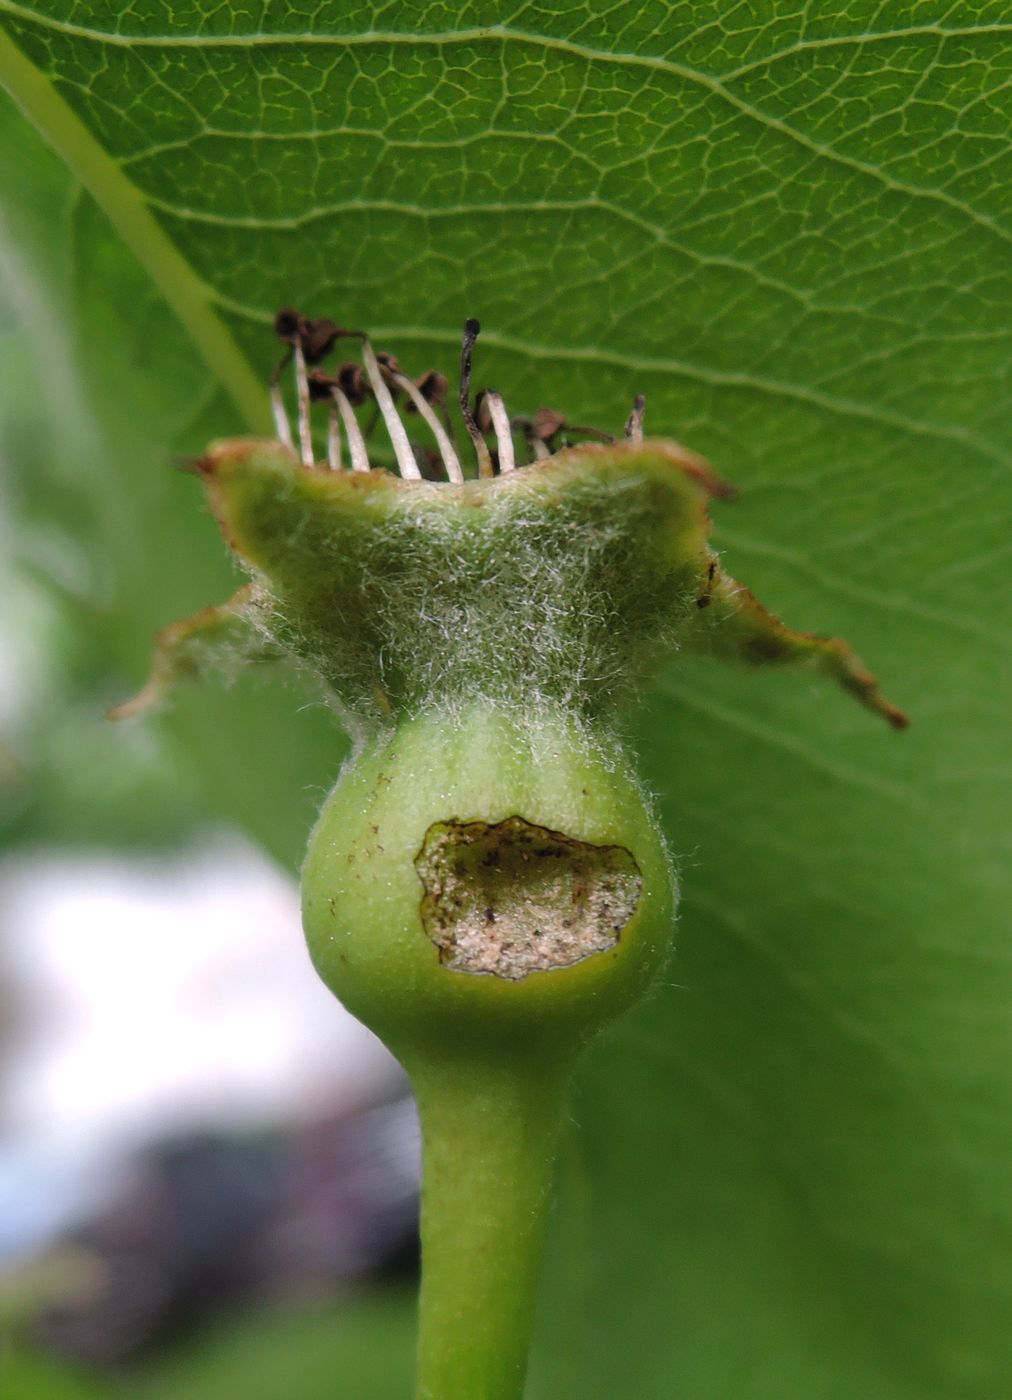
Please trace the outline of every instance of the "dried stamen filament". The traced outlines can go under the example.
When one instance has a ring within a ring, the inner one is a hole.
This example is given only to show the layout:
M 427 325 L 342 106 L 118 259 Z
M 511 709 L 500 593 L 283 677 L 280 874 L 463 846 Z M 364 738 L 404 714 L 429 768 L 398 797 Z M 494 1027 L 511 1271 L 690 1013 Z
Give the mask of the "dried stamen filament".
M 353 408 L 346 394 L 337 384 L 331 383 L 330 388 L 331 396 L 340 414 L 348 441 L 353 471 L 369 472 L 370 467 L 366 445 Z
M 477 457 L 479 478 L 493 477 L 494 473 L 490 452 L 482 434 L 476 422 L 470 406 L 470 386 L 473 348 L 480 330 L 480 322 L 474 318 L 469 318 L 465 325 L 461 351 L 459 398 L 460 409 Z
M 646 404 L 645 396 L 641 394 L 636 396 L 633 408 L 626 422 L 624 432 L 626 439 L 635 444 L 642 444 L 644 437 L 644 423 Z
M 342 449 L 338 409 L 335 400 L 330 407 L 328 421 L 328 463 L 332 471 L 342 471 Z
M 502 474 L 515 470 L 515 461 L 511 426 L 502 396 L 495 390 L 486 390 L 484 399 L 496 437 L 499 470 Z
M 432 432 L 440 452 L 449 480 L 457 484 L 462 484 L 464 480 L 462 469 L 455 450 L 445 430 L 425 398 L 413 382 L 398 371 L 391 371 L 391 376 L 398 387 L 405 392 Z
M 401 476 L 405 478 L 421 479 L 421 473 L 405 429 L 398 415 L 391 395 L 383 377 L 370 341 L 367 336 L 363 336 L 362 343 L 363 359 L 373 393 L 384 420 L 397 461 Z
M 300 339 L 297 337 L 293 343 L 293 348 L 298 406 L 298 424 L 302 465 L 309 467 L 314 464 L 314 456 L 310 418 L 310 399 L 308 377 L 305 357 Z
M 270 402 L 276 433 L 283 445 L 294 451 L 294 444 L 280 386 L 280 374 L 286 367 L 291 357 L 289 352 L 280 361 L 273 372 L 270 381 Z

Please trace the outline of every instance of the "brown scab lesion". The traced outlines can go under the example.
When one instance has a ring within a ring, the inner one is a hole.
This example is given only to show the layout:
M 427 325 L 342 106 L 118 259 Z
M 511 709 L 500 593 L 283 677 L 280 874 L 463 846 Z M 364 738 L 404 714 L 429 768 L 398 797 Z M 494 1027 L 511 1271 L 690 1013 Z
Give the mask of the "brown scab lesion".
M 559 969 L 615 947 L 638 906 L 643 875 L 630 851 L 619 845 L 593 845 L 512 815 L 497 823 L 451 819 L 431 824 L 414 862 L 423 888 L 420 910 L 425 933 L 438 950 L 440 962 L 450 970 L 520 980 L 533 972 Z

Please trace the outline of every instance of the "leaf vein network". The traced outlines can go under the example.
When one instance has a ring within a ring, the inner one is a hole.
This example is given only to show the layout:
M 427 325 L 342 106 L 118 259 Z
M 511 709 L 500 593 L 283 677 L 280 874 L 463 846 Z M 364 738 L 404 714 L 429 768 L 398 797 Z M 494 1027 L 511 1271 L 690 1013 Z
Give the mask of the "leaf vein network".
M 903 182 L 871 162 L 844 153 L 829 144 L 809 136 L 785 120 L 767 112 L 734 93 L 721 78 L 665 57 L 599 49 L 551 36 L 533 34 L 500 25 L 438 32 L 410 34 L 375 30 L 343 35 L 308 32 L 286 34 L 252 33 L 244 35 L 125 35 L 102 31 L 53 18 L 12 0 L 0 0 L 0 13 L 6 12 L 68 36 L 124 47 L 201 48 L 315 46 L 333 47 L 376 46 L 444 47 L 489 42 L 523 45 L 582 59 L 589 63 L 613 64 L 669 74 L 706 91 L 750 119 L 825 160 L 872 178 L 894 192 L 915 199 L 940 203 L 993 234 L 1003 242 L 1012 244 L 1012 234 L 995 219 L 943 190 Z M 895 31 L 894 37 L 936 33 L 937 26 L 927 26 L 920 30 Z M 984 32 L 984 26 L 943 32 L 948 36 Z M 1012 32 L 1012 27 L 987 26 L 987 32 Z

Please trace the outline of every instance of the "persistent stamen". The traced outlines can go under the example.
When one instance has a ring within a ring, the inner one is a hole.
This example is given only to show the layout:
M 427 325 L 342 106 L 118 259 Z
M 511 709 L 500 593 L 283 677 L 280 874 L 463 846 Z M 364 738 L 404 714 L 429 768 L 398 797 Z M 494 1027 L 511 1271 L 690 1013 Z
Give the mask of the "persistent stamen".
M 515 467 L 514 449 L 510 424 L 502 396 L 495 390 L 485 390 L 485 400 L 495 433 L 496 438 L 499 468 L 501 473 L 512 472 Z
M 477 457 L 479 477 L 490 477 L 494 475 L 490 453 L 476 423 L 470 407 L 470 385 L 473 347 L 480 332 L 480 322 L 474 318 L 469 318 L 465 324 L 461 353 L 459 400 L 460 408 Z
M 336 403 L 330 406 L 328 425 L 328 462 L 331 469 L 338 472 L 342 469 L 342 448 L 338 415 Z
M 633 409 L 625 425 L 625 438 L 636 445 L 642 444 L 644 436 L 644 422 L 646 402 L 644 394 L 636 395 Z
M 345 328 L 324 317 L 313 320 L 288 307 L 275 317 L 275 331 L 288 349 L 270 377 L 270 404 L 278 440 L 294 452 L 293 432 L 281 388 L 281 374 L 293 360 L 298 401 L 298 441 L 302 465 L 314 466 L 311 407 L 314 401 L 328 400 L 327 461 L 332 470 L 342 471 L 342 425 L 347 438 L 353 471 L 370 472 L 367 438 L 382 416 L 403 478 L 421 480 L 424 475 L 397 407 L 399 393 L 406 395 L 405 412 L 422 416 L 439 449 L 424 448 L 426 476 L 434 476 L 439 458 L 450 483 L 463 484 L 465 480 L 445 399 L 447 384 L 445 377 L 431 370 L 414 382 L 402 373 L 395 357 L 374 351 L 367 332 Z M 559 411 L 541 408 L 532 417 L 510 420 L 502 396 L 495 390 L 483 390 L 471 404 L 472 354 L 481 328 L 477 318 L 467 319 L 461 345 L 459 405 L 477 460 L 479 478 L 488 478 L 517 469 L 513 432 L 522 433 L 527 450 L 523 460 L 543 461 L 578 436 L 612 444 L 617 438 L 599 429 L 570 423 Z M 349 337 L 361 340 L 364 366 L 351 362 L 341 365 L 335 375 L 315 368 L 339 339 Z M 638 394 L 624 428 L 625 439 L 636 446 L 644 442 L 645 397 Z M 373 400 L 375 416 L 364 434 L 358 422 L 354 407 Z M 685 466 L 698 473 L 707 471 L 706 464 L 685 452 Z M 496 453 L 490 452 L 488 439 L 494 433 Z
M 311 467 L 314 463 L 314 456 L 310 418 L 310 403 L 308 377 L 305 356 L 300 342 L 297 338 L 293 343 L 293 349 L 298 402 L 298 421 L 302 466 Z
M 294 444 L 279 382 L 280 373 L 287 365 L 290 355 L 285 355 L 274 370 L 270 380 L 270 400 L 275 429 L 278 438 L 285 447 L 294 451 Z
M 401 373 L 393 372 L 392 376 L 395 382 L 408 396 L 431 430 L 436 441 L 445 466 L 448 478 L 451 482 L 462 484 L 464 480 L 462 469 L 453 445 L 430 405 L 414 383 Z
M 398 415 L 392 398 L 383 377 L 368 337 L 364 336 L 362 341 L 363 357 L 372 390 L 385 422 L 402 477 L 407 478 L 421 479 L 421 474 L 403 424 Z
M 353 471 L 369 473 L 370 467 L 366 445 L 351 403 L 341 388 L 334 384 L 331 388 L 331 394 L 341 415 L 348 441 Z

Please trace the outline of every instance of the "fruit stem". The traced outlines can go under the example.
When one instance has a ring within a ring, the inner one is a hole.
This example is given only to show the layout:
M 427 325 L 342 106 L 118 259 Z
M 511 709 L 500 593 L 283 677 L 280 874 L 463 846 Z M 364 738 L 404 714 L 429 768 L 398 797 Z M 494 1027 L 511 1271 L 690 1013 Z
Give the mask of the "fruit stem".
M 521 1400 L 524 1386 L 567 1072 L 532 1061 L 508 1067 L 463 1059 L 427 1066 L 412 1076 L 422 1124 L 423 1174 L 421 1218 L 422 1260 L 419 1327 L 417 1400 Z

